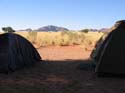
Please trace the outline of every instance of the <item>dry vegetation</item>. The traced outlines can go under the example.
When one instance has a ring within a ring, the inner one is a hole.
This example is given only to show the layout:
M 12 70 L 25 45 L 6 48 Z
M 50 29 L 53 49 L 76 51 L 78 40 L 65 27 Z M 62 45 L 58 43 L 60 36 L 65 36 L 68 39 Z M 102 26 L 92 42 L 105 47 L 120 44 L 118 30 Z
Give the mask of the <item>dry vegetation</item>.
M 52 46 L 50 45 L 54 46 L 52 45 L 61 46 L 76 45 L 82 45 L 83 48 L 85 48 L 89 47 L 94 46 L 96 42 L 103 34 L 104 33 L 98 32 L 87 32 L 89 33 L 81 32 L 71 31 L 55 32 L 38 32 L 34 31 L 30 32 L 24 32 L 26 31 L 22 32 L 22 31 L 20 32 L 16 32 L 16 33 L 21 35 L 28 39 L 31 42 L 36 46 L 38 47 L 45 46 Z

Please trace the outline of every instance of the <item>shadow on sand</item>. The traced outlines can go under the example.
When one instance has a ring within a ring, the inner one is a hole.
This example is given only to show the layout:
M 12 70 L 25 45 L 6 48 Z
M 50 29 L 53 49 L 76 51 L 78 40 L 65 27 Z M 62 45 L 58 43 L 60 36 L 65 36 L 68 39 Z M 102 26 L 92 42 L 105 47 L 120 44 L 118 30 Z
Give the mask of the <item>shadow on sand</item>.
M 88 60 L 73 60 L 68 59 L 61 61 L 55 61 L 45 60 L 39 63 L 32 67 L 25 68 L 21 70 L 19 70 L 13 73 L 7 74 L 0 74 L 0 89 L 1 93 L 43 93 L 124 93 L 125 91 L 125 79 L 123 78 L 98 78 L 95 74 L 95 73 L 89 64 L 91 63 L 91 60 L 87 59 Z M 84 65 L 85 67 L 81 71 L 81 65 Z M 87 66 L 89 68 L 85 69 Z

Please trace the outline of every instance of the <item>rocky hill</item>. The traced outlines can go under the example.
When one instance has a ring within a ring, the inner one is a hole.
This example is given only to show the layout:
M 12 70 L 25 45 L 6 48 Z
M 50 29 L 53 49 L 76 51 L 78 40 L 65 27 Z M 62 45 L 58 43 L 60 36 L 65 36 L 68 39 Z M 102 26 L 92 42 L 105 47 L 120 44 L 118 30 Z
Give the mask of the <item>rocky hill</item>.
M 68 29 L 63 27 L 54 26 L 52 25 L 47 25 L 49 26 L 45 26 L 37 29 L 37 31 L 56 31 L 54 32 L 61 31 L 68 31 Z

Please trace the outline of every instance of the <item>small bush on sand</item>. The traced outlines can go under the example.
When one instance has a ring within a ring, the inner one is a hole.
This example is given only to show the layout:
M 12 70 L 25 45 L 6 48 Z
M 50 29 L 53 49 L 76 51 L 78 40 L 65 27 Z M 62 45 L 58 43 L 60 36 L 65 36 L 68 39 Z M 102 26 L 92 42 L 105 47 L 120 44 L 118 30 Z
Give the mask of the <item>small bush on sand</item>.
M 89 29 L 85 29 L 81 30 L 81 32 L 88 33 L 89 31 Z
M 37 31 L 30 31 L 29 30 L 28 35 L 27 37 L 30 42 L 35 43 L 35 41 L 37 37 Z

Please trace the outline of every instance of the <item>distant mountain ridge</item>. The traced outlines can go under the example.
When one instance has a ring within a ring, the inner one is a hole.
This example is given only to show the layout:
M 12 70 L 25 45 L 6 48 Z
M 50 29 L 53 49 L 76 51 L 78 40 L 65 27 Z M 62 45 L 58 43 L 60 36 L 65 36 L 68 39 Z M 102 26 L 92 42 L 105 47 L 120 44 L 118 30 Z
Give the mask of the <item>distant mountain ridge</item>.
M 20 31 L 45 31 L 46 32 L 51 31 L 55 32 L 60 31 L 69 31 L 69 29 L 62 27 L 61 27 L 50 25 L 46 26 L 44 26 L 34 30 L 30 28 L 25 29 L 21 30 L 17 30 Z
M 103 28 L 98 31 L 102 32 L 105 32 L 109 31 L 109 28 Z
M 29 28 L 21 30 L 17 30 L 20 31 L 36 31 L 45 32 L 43 31 L 47 32 L 52 31 L 53 32 L 64 31 L 68 31 L 70 30 L 64 27 L 60 27 L 52 25 L 47 25 L 49 26 L 44 26 L 37 29 L 33 29 Z M 110 29 L 108 28 L 102 28 L 100 29 L 88 29 L 89 31 L 94 32 L 106 32 Z M 83 28 L 83 30 L 84 30 L 84 29 Z
M 69 29 L 62 27 L 55 26 L 51 25 L 47 25 L 49 26 L 46 26 L 36 29 L 38 31 L 56 31 L 54 32 L 59 31 L 69 31 Z

